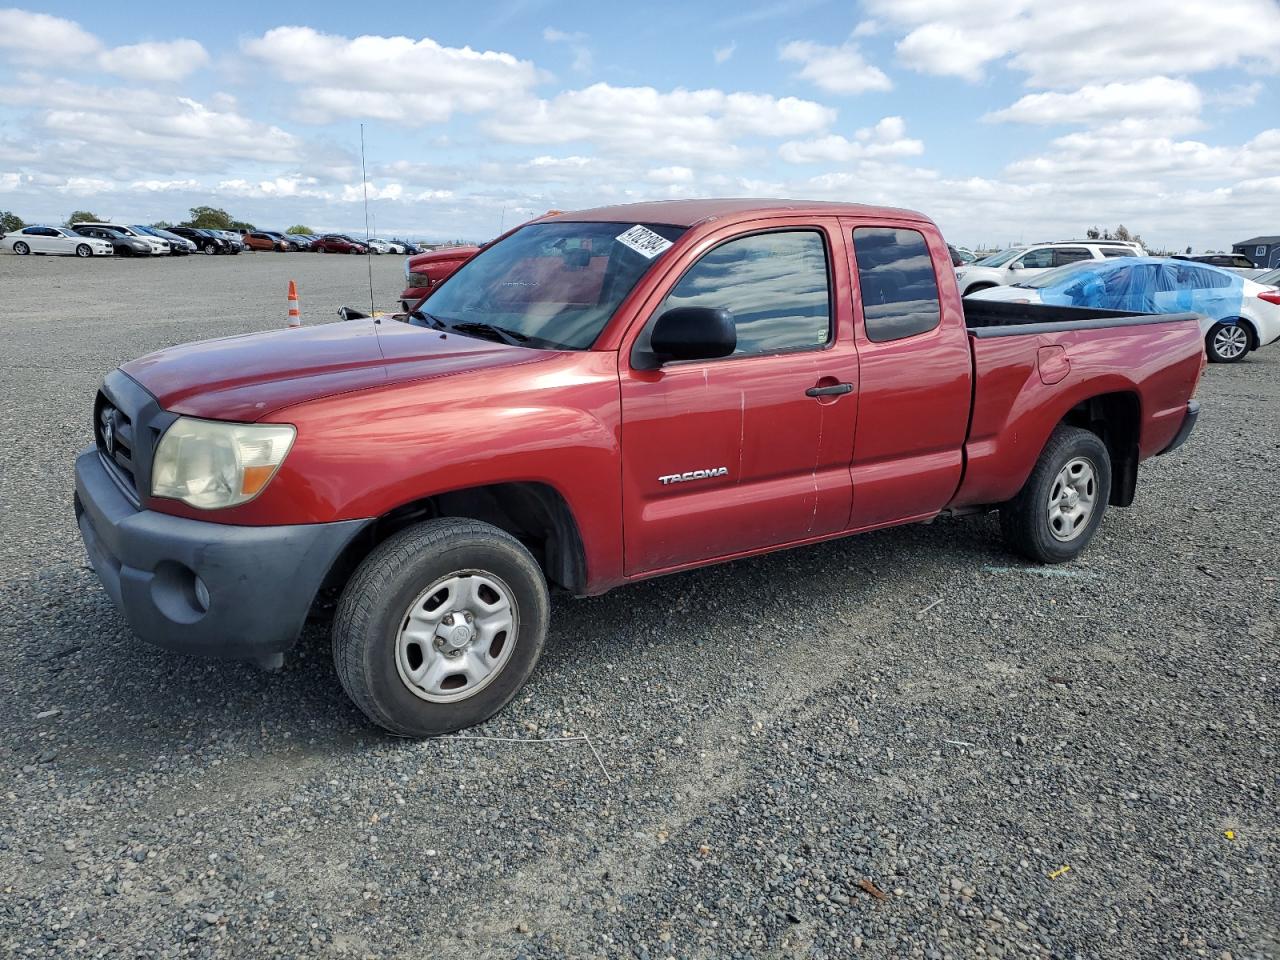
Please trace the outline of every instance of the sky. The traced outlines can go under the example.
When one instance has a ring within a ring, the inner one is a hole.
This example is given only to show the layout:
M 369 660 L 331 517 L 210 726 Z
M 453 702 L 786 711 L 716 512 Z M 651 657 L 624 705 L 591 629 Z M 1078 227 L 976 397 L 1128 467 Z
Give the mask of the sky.
M 405 4 L 220 2 L 208 7 L 183 3 L 51 3 L 0 10 L 0 206 L 31 222 L 61 223 L 76 208 L 125 222 L 181 221 L 191 206 L 210 204 L 267 229 L 363 230 L 365 187 L 376 234 L 479 241 L 546 210 L 691 196 L 758 196 L 837 200 L 908 207 L 934 218 L 950 241 L 975 248 L 1082 236 L 1089 226 L 1125 225 L 1154 248 L 1211 250 L 1260 234 L 1280 234 L 1280 0 L 746 0 L 640 4 L 531 0 Z M 360 123 L 364 124 L 367 181 L 361 170 Z

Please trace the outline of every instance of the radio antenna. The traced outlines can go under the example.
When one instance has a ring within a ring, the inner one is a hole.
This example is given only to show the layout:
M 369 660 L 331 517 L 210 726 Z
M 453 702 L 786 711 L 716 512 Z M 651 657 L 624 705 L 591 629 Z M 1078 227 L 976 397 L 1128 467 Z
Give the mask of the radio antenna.
M 370 300 L 370 315 L 375 314 L 371 253 L 367 180 L 365 153 L 364 122 L 360 126 L 361 159 L 362 163 L 362 180 L 366 234 L 366 259 Z

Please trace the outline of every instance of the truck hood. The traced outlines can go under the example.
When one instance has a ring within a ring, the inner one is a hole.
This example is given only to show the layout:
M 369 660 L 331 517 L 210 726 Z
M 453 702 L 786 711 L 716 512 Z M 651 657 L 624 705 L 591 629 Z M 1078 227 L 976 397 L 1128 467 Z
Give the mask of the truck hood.
M 554 354 L 409 325 L 384 318 L 379 324 L 371 320 L 354 320 L 190 343 L 158 351 L 122 365 L 121 369 L 155 396 L 163 409 L 188 416 L 246 422 L 257 421 L 282 408 L 313 399 L 389 384 L 538 361 Z

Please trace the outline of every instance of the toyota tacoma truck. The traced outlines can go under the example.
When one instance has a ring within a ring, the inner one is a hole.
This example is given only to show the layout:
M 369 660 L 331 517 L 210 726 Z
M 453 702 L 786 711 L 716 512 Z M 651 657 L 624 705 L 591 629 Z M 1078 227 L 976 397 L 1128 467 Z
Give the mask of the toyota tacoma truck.
M 182 653 L 243 658 L 278 667 L 312 611 L 329 607 L 336 674 L 352 700 L 376 723 L 401 736 L 433 736 L 483 721 L 502 708 L 531 676 L 548 632 L 550 589 L 591 596 L 641 579 L 938 516 L 997 510 L 1010 546 L 1037 563 L 1068 562 L 1086 548 L 1109 507 L 1133 503 L 1141 460 L 1177 448 L 1195 425 L 1204 355 L 1197 317 L 961 301 L 943 237 L 928 218 L 903 210 L 838 203 L 696 199 L 588 209 L 522 225 L 477 253 L 402 319 L 371 318 L 180 345 L 132 361 L 105 376 L 94 410 L 95 443 L 77 458 L 75 509 L 90 561 L 139 638 Z
M 402 293 L 400 301 L 402 309 L 408 311 L 413 304 L 426 296 L 464 263 L 482 249 L 475 245 L 461 245 L 417 254 L 406 258 L 404 267 L 406 287 Z

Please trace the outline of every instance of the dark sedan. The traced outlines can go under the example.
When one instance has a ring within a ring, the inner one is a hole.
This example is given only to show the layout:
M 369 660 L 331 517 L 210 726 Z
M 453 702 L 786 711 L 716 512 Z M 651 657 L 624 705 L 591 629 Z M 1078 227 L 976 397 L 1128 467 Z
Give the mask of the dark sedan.
M 238 253 L 228 241 L 221 237 L 215 235 L 210 231 L 198 228 L 177 226 L 167 230 L 196 244 L 198 250 L 207 255 Z

